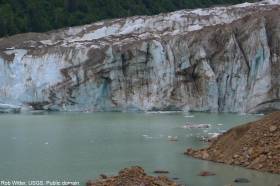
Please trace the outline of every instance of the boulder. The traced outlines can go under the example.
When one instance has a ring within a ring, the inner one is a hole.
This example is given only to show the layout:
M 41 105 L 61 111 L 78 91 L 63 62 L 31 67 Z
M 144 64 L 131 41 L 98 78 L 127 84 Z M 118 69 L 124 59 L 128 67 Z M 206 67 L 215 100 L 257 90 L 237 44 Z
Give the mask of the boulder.
M 250 181 L 246 178 L 237 178 L 233 181 L 236 183 L 249 183 Z
M 93 181 L 91 180 L 87 182 L 87 186 L 145 186 L 179 186 L 175 182 L 170 180 L 166 177 L 164 176 L 160 176 L 156 177 L 150 176 L 145 173 L 144 169 L 138 166 L 133 166 L 135 167 L 126 168 L 120 171 L 118 175 L 116 176 L 109 177 L 100 179 Z

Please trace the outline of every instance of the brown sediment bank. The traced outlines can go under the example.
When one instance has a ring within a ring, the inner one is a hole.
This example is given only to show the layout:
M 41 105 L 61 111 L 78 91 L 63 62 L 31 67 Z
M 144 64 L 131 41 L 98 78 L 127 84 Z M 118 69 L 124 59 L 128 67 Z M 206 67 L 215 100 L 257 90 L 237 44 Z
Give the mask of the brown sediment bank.
M 128 168 L 121 170 L 117 176 L 107 177 L 103 175 L 101 178 L 93 181 L 88 181 L 86 185 L 89 186 L 175 186 L 179 185 L 167 178 L 168 177 L 162 176 L 154 177 L 146 174 L 143 168 L 136 166 L 134 167 Z
M 199 150 L 189 149 L 184 154 L 197 158 L 222 163 L 233 165 L 237 165 L 251 169 L 279 174 L 280 174 L 280 111 L 268 115 L 257 121 L 248 123 L 244 125 L 236 127 L 232 129 L 220 136 L 213 140 L 208 148 L 200 149 Z

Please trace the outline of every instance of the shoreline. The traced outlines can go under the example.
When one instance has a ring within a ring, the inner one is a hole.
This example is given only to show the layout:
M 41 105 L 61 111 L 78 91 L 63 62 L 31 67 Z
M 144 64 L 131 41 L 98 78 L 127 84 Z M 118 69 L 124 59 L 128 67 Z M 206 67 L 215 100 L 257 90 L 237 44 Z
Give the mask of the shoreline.
M 191 148 L 187 149 L 187 150 L 184 154 L 198 159 L 211 161 L 213 162 L 226 164 L 238 166 L 246 168 L 263 172 L 268 172 L 274 174 L 280 174 L 280 111 L 269 114 L 257 121 L 248 123 L 231 129 L 225 133 L 219 136 L 211 142 L 208 147 L 196 150 Z

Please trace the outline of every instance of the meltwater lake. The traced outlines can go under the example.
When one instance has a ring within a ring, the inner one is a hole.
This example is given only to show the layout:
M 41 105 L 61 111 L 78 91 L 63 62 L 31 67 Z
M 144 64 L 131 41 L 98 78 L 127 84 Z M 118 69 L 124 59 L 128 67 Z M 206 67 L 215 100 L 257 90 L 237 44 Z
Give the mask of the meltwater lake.
M 38 114 L 0 115 L 0 174 L 1 180 L 36 180 L 79 181 L 83 186 L 87 180 L 97 178 L 100 174 L 115 175 L 120 169 L 131 166 L 138 165 L 144 168 L 148 174 L 153 174 L 153 170 L 166 170 L 171 173 L 166 175 L 170 178 L 180 178 L 176 181 L 192 186 L 223 186 L 227 184 L 255 186 L 275 186 L 280 183 L 280 176 L 241 168 L 194 159 L 183 154 L 187 148 L 199 148 L 208 145 L 200 139 L 204 136 L 210 136 L 246 122 L 258 119 L 261 116 L 255 115 L 221 114 L 215 113 L 174 113 L 164 112 L 162 113 L 54 113 Z M 183 126 L 188 122 L 194 124 L 210 124 L 210 128 L 200 128 L 190 129 Z M 245 184 L 234 184 L 233 179 L 241 177 L 249 179 L 251 183 Z M 196 175 L 202 171 L 210 171 L 216 173 L 216 176 L 208 177 L 201 177 Z M 171 137 L 177 137 L 178 141 L 169 141 Z

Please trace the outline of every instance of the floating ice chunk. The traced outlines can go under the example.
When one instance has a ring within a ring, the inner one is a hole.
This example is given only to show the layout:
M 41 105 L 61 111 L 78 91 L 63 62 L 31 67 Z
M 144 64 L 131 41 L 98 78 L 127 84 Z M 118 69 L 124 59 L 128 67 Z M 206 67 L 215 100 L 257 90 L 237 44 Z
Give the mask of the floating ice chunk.
M 178 141 L 178 136 L 168 136 L 168 140 L 171 141 Z
M 142 135 L 142 136 L 147 139 L 151 139 L 154 138 L 148 135 L 144 135 L 146 134 Z
M 187 115 L 183 117 L 190 118 L 194 118 L 194 115 Z
M 168 136 L 168 139 L 177 138 L 179 137 L 177 136 Z
M 21 109 L 21 107 L 16 105 L 6 104 L 1 104 L 0 102 L 0 113 L 19 113 Z
M 240 113 L 237 115 L 245 116 L 248 114 L 246 113 Z
M 183 111 L 148 111 L 144 113 L 151 114 L 169 114 L 180 113 Z

